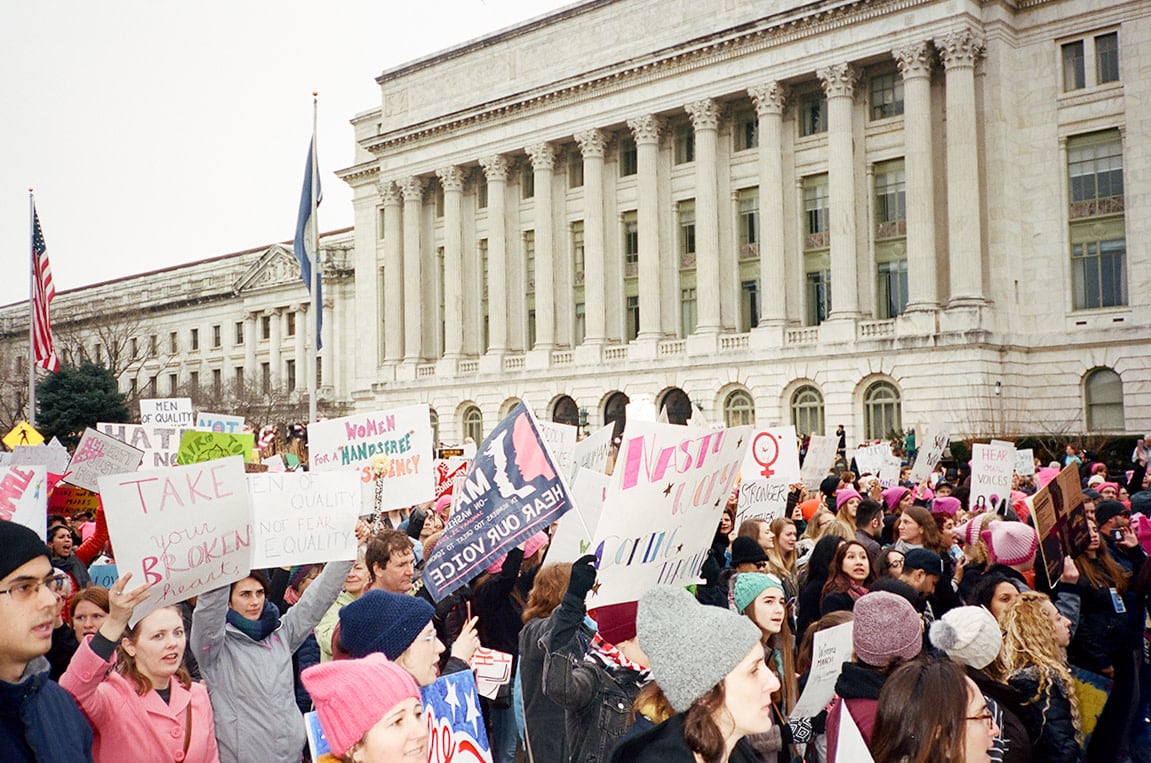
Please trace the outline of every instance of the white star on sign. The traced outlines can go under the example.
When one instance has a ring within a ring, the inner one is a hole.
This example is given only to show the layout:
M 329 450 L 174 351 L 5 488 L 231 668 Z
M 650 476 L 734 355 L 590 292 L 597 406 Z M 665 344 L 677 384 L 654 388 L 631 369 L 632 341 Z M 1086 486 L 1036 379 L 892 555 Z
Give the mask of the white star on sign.
M 445 699 L 445 703 L 453 709 L 453 720 L 459 711 L 460 702 L 457 693 L 456 683 L 452 682 L 448 682 Z
M 482 717 L 476 702 L 476 695 L 469 693 L 466 698 L 466 722 L 473 726 L 473 737 L 478 738 L 478 726 L 474 721 Z

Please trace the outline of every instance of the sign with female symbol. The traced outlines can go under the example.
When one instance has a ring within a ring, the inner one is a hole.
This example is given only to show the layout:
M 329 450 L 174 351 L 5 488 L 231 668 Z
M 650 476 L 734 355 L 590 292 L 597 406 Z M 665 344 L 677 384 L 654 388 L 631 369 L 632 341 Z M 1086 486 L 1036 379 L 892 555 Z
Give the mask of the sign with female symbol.
M 747 451 L 741 468 L 742 480 L 759 479 L 767 479 L 792 483 L 800 481 L 800 468 L 795 430 L 794 425 L 757 430 L 752 436 L 752 445 Z
M 771 478 L 774 473 L 772 467 L 778 460 L 780 453 L 779 443 L 775 435 L 768 431 L 755 434 L 751 451 L 752 457 L 758 465 L 762 467 L 761 474 L 763 478 Z

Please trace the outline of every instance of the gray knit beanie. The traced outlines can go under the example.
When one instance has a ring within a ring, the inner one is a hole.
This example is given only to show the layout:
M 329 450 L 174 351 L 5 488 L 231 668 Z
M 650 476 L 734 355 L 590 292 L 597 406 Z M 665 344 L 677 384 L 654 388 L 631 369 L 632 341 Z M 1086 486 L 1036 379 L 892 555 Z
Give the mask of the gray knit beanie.
M 648 657 L 652 676 L 676 712 L 684 712 L 697 700 L 718 684 L 747 656 L 760 641 L 760 630 L 751 620 L 719 607 L 701 605 L 686 589 L 670 586 L 657 586 L 644 594 L 639 602 L 636 624 L 639 645 Z
M 989 611 L 979 606 L 965 606 L 951 609 L 931 625 L 929 633 L 930 642 L 953 660 L 976 669 L 982 669 L 993 662 L 1000 652 L 1002 641 L 1002 636 L 999 624 Z

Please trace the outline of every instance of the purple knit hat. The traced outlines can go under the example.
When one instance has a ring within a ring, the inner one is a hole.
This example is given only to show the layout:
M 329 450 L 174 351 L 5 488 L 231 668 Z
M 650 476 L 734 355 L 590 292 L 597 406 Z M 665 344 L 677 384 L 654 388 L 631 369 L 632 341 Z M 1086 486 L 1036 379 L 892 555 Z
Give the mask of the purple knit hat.
M 894 486 L 883 491 L 882 496 L 887 508 L 889 512 L 894 512 L 896 508 L 903 499 L 905 495 L 910 492 L 908 488 L 901 486 Z
M 845 488 L 836 492 L 836 511 L 840 510 L 849 500 L 853 498 L 862 500 L 860 493 L 853 489 L 849 488 Z

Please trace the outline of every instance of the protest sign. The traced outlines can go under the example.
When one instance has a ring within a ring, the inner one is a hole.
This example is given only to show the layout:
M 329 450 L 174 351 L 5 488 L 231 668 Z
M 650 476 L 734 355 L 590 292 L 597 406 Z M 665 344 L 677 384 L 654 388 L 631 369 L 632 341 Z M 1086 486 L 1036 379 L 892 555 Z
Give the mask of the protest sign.
M 610 476 L 590 469 L 577 468 L 569 486 L 573 505 L 571 510 L 560 518 L 548 548 L 546 558 L 547 563 L 573 562 L 591 552 L 592 536 L 601 516 L 604 498 Z
M 141 469 L 151 469 L 177 465 L 176 458 L 183 429 L 171 427 L 145 427 L 141 425 L 114 423 L 97 423 L 98 430 L 143 451 Z
M 0 468 L 0 519 L 14 522 L 25 526 L 35 531 L 40 538 L 45 538 L 47 527 L 47 474 L 46 467 L 39 465 L 31 466 L 11 466 Z
M 571 476 L 574 462 L 573 450 L 577 442 L 578 428 L 574 426 L 546 421 L 537 421 L 541 435 L 557 466 L 567 478 Z
M 877 444 L 858 448 L 854 454 L 854 459 L 860 474 L 872 474 L 878 476 L 884 465 L 892 454 L 890 443 L 883 442 Z
M 252 569 L 252 515 L 242 459 L 235 456 L 196 464 L 99 477 L 99 487 L 119 570 L 133 573 L 134 584 L 155 584 L 147 600 L 135 608 L 133 623 L 154 610 L 242 579 Z
M 492 754 L 480 706 L 476 680 L 471 671 L 461 671 L 440 677 L 436 682 L 420 689 L 428 732 L 428 750 L 427 763 L 492 763 Z
M 63 475 L 66 471 L 70 456 L 67 449 L 54 437 L 49 443 L 35 446 L 17 446 L 12 453 L 10 464 L 21 466 L 44 466 L 49 474 Z
M 58 483 L 50 492 L 48 498 L 48 511 L 55 513 L 59 513 L 70 516 L 82 511 L 88 511 L 94 514 L 100 506 L 98 493 L 65 483 Z
M 837 759 L 854 763 L 874 763 L 874 759 L 871 755 L 869 748 L 845 703 L 839 715 L 840 719 L 837 749 Z
M 910 481 L 918 485 L 929 478 L 948 449 L 950 442 L 950 434 L 940 426 L 931 425 L 919 442 L 918 454 L 909 477 Z
M 425 564 L 423 579 L 434 600 L 438 601 L 476 576 L 501 555 L 524 542 L 533 534 L 548 527 L 571 507 L 571 498 L 563 476 L 545 446 L 533 416 L 525 404 L 519 403 L 485 439 L 455 497 L 455 507 L 442 535 Z
M 848 622 L 815 633 L 813 644 L 812 663 L 808 681 L 792 712 L 792 717 L 812 717 L 825 708 L 834 695 L 836 682 L 842 670 L 843 663 L 851 661 L 853 650 L 852 638 L 853 630 L 853 622 Z
M 475 673 L 478 694 L 489 699 L 495 699 L 501 686 L 507 685 L 512 680 L 512 671 L 513 659 L 512 655 L 490 648 L 480 647 L 475 650 L 471 664 Z
M 117 566 L 114 564 L 102 564 L 89 566 L 88 573 L 93 585 L 108 589 L 115 583 L 118 578 Z
M 878 477 L 881 487 L 885 489 L 895 486 L 899 484 L 899 477 L 902 470 L 902 461 L 900 457 L 891 452 L 889 447 L 889 450 L 880 466 Z
M 327 739 L 316 711 L 311 711 L 304 714 L 306 735 L 312 763 L 339 763 L 339 759 L 332 754 L 330 744 Z
M 271 473 L 283 473 L 287 471 L 282 454 L 277 453 L 270 457 L 263 459 L 262 464 L 267 467 L 267 471 Z
M 64 479 L 69 483 L 94 492 L 98 490 L 97 480 L 101 476 L 126 472 L 133 472 L 139 467 L 143 454 L 141 450 L 89 427 L 83 434 L 67 467 Z
M 657 423 L 628 421 L 593 543 L 599 562 L 597 579 L 599 586 L 589 601 L 589 608 L 637 600 L 648 589 L 658 584 L 687 585 L 696 582 L 711 545 L 723 509 L 751 441 L 752 427 L 740 427 L 723 430 L 704 430 Z
M 469 462 L 461 457 L 454 457 L 444 460 L 437 460 L 435 466 L 436 483 L 434 498 L 436 501 L 444 495 L 452 495 L 455 487 L 465 478 Z
M 785 516 L 790 484 L 784 480 L 745 479 L 740 483 L 736 520 L 737 528 L 744 520 L 756 518 L 764 519 L 769 522 L 779 517 Z
M 253 518 L 253 551 L 252 566 L 256 568 L 285 567 L 294 565 L 356 559 L 357 546 L 355 528 L 361 511 L 362 497 L 358 476 L 352 472 L 313 473 L 309 472 L 249 474 L 247 478 Z
M 28 446 L 34 446 L 42 444 L 45 439 L 39 432 L 26 421 L 21 421 L 12 428 L 2 439 L 3 444 L 12 450 L 21 445 Z
M 232 434 L 240 434 L 244 432 L 245 418 L 240 416 L 203 412 L 197 412 L 195 428 L 216 432 L 220 432 Z
M 1003 503 L 1009 500 L 1015 463 L 1014 446 L 1009 444 L 973 444 L 972 449 L 972 472 L 969 505 L 972 513 L 979 513 L 984 511 L 999 512 Z
M 609 458 L 611 452 L 614 424 L 608 424 L 577 443 L 573 450 L 573 461 L 576 466 L 606 474 L 608 472 Z
M 360 475 L 364 512 L 372 512 L 403 508 L 434 499 L 435 475 L 432 460 L 433 448 L 429 408 L 425 403 L 379 412 L 361 414 L 308 424 L 310 467 L 312 471 L 354 471 Z
M 741 468 L 742 481 L 755 480 L 770 480 L 788 483 L 799 482 L 801 473 L 799 461 L 795 427 L 789 426 L 755 430 Z
M 221 432 L 186 430 L 181 436 L 176 462 L 180 465 L 198 463 L 233 456 L 240 456 L 248 461 L 254 450 L 254 435 L 250 433 L 230 434 Z
M 194 420 L 191 398 L 167 398 L 165 399 L 139 399 L 141 425 L 150 427 L 167 426 L 179 428 L 192 428 Z
M 817 489 L 824 478 L 828 476 L 829 472 L 834 465 L 838 447 L 837 438 L 820 435 L 812 435 L 809 440 L 807 451 L 801 469 L 801 478 L 805 486 L 810 490 Z
M 1034 453 L 1033 449 L 1020 449 L 1016 451 L 1015 473 L 1021 476 L 1033 476 L 1035 473 L 1035 468 Z

